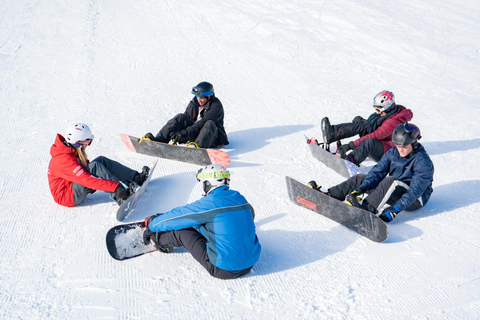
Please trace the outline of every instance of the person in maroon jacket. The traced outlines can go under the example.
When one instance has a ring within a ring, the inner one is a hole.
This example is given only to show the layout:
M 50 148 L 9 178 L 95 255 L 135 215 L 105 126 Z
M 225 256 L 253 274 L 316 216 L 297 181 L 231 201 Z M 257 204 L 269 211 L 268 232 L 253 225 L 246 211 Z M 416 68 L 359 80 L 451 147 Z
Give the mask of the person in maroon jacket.
M 346 144 L 338 145 L 336 155 L 353 163 L 358 166 L 368 157 L 377 162 L 381 159 L 384 154 L 394 146 L 391 140 L 393 132 L 398 125 L 409 121 L 413 118 L 413 112 L 401 105 L 396 105 L 394 95 L 392 92 L 384 90 L 377 94 L 373 100 L 373 107 L 376 111 L 366 119 L 359 116 L 355 117 L 351 123 L 344 123 L 336 125 L 330 125 L 328 117 L 323 118 L 321 123 L 324 142 L 328 144 L 358 135 L 361 137 Z
M 102 156 L 98 157 L 91 161 L 87 160 L 86 147 L 90 145 L 94 137 L 90 128 L 86 124 L 78 123 L 66 129 L 65 137 L 57 133 L 56 139 L 50 150 L 51 158 L 48 169 L 48 178 L 50 190 L 55 202 L 63 206 L 72 207 L 78 205 L 85 199 L 88 194 L 91 194 L 98 190 L 104 191 L 120 205 L 130 196 L 133 192 L 126 189 L 123 184 L 135 186 L 142 185 L 148 176 L 149 172 L 149 168 L 144 166 L 141 173 L 133 170 L 119 163 Z

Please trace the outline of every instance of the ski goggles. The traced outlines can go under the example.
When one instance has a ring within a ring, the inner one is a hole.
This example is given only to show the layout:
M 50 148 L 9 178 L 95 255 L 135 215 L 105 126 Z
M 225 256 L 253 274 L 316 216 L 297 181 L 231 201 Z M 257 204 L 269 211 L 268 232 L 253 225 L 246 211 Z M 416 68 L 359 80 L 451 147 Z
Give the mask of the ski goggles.
M 199 169 L 196 176 L 197 180 L 200 181 L 203 179 L 208 179 L 212 178 L 217 179 L 230 179 L 230 173 L 229 171 L 221 172 L 223 171 L 211 172 L 203 172 L 202 173 L 203 169 Z
M 92 143 L 93 139 L 88 139 L 84 140 L 80 140 L 75 143 L 74 144 L 75 147 L 88 146 Z
M 191 93 L 195 95 L 197 97 L 210 96 L 214 94 L 214 91 L 210 91 L 204 92 L 198 88 L 197 87 L 193 87 Z

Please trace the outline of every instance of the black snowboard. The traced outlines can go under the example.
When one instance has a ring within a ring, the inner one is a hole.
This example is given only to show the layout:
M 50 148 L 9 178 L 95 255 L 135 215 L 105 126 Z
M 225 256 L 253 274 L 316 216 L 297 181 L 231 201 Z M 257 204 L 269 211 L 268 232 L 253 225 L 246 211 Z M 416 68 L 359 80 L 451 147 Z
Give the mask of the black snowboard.
M 115 226 L 108 231 L 106 237 L 106 243 L 108 251 L 113 258 L 117 260 L 123 260 L 135 257 L 158 250 L 157 249 L 152 242 L 148 245 L 144 245 L 143 240 L 144 222 L 136 222 L 133 223 Z
M 388 237 L 388 229 L 386 225 L 380 218 L 365 210 L 351 206 L 311 188 L 287 176 L 286 178 L 288 194 L 292 202 L 300 206 L 305 207 L 335 221 L 375 242 L 384 242 Z
M 223 151 L 215 149 L 195 148 L 191 148 L 184 146 L 174 145 L 148 140 L 141 140 L 138 138 L 124 134 L 120 134 L 122 140 L 127 147 L 133 152 L 139 153 L 160 158 L 174 160 L 199 165 L 220 164 L 226 167 L 230 162 L 229 155 Z
M 133 210 L 135 206 L 138 202 L 147 188 L 152 176 L 152 174 L 155 168 L 158 161 L 159 160 L 155 160 L 150 170 L 148 178 L 144 182 L 135 193 L 126 200 L 118 209 L 116 217 L 118 221 L 123 221 Z
M 344 177 L 349 178 L 357 174 L 361 173 L 360 168 L 351 162 L 344 159 L 341 159 L 322 147 L 324 144 L 322 143 L 318 145 L 316 139 L 306 139 L 309 147 L 312 154 L 315 158 L 323 163 L 328 167 L 332 169 Z

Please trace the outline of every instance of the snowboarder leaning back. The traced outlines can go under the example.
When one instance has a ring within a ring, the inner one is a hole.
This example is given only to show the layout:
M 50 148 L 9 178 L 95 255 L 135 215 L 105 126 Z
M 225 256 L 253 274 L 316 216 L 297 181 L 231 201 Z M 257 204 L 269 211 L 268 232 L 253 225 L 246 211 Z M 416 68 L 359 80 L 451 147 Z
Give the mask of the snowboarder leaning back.
M 353 163 L 359 166 L 368 156 L 376 162 L 380 160 L 384 153 L 391 149 L 393 145 L 391 141 L 392 133 L 399 124 L 410 121 L 413 117 L 412 111 L 401 105 L 396 105 L 394 94 L 385 90 L 380 92 L 374 97 L 373 102 L 374 113 L 369 116 L 366 120 L 360 116 L 355 117 L 351 123 L 344 123 L 336 125 L 331 125 L 329 121 L 328 117 L 323 118 L 321 123 L 323 136 L 326 144 L 359 135 L 359 138 L 341 146 L 336 150 L 336 155 Z M 353 151 L 347 154 L 351 150 Z
M 428 201 L 433 191 L 432 186 L 434 170 L 434 165 L 424 148 L 418 141 L 421 137 L 419 128 L 415 124 L 402 123 L 393 131 L 392 141 L 396 148 L 390 149 L 370 171 L 367 175 L 363 174 L 356 175 L 336 186 L 329 188 L 325 194 L 376 214 L 380 213 L 379 217 L 386 222 L 391 222 L 399 212 L 416 210 L 424 206 Z M 308 186 L 320 191 L 315 181 L 309 181 Z M 360 203 L 357 197 L 365 193 L 369 195 Z
M 121 182 L 128 186 L 132 182 L 140 186 L 146 180 L 149 170 L 148 166 L 144 166 L 141 173 L 131 169 L 119 163 L 102 156 L 100 156 L 89 162 L 85 150 L 92 143 L 94 136 L 88 125 L 82 123 L 78 123 L 66 129 L 65 137 L 58 133 L 56 139 L 50 150 L 51 158 L 48 169 L 48 178 L 50 190 L 56 203 L 61 205 L 71 207 L 78 205 L 90 194 L 98 190 L 104 191 L 120 205 L 125 200 L 131 195 L 131 192 L 124 187 Z

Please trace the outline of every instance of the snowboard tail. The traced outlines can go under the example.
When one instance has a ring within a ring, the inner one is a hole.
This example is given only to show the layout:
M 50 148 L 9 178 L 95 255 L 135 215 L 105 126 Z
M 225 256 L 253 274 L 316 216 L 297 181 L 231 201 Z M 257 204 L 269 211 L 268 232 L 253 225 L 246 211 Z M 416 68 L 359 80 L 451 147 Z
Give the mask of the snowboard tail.
M 289 198 L 294 203 L 302 207 L 305 207 L 335 221 L 369 239 L 376 242 L 384 242 L 388 237 L 388 229 L 385 223 L 379 218 L 373 214 L 365 210 L 344 203 L 334 198 L 330 197 L 299 182 L 287 176 L 286 179 Z
M 173 160 L 200 165 L 207 165 L 215 163 L 226 166 L 231 162 L 228 154 L 222 150 L 202 148 L 190 148 L 185 146 L 173 145 L 154 141 L 146 140 L 124 134 L 120 134 L 122 140 L 129 150 L 133 152 L 139 153 L 160 158 Z
M 143 242 L 144 223 L 142 221 L 133 223 L 115 226 L 108 231 L 106 237 L 106 245 L 109 253 L 115 260 L 124 260 L 136 257 L 148 253 L 153 252 L 157 250 L 153 243 L 146 245 Z
M 148 178 L 144 182 L 135 193 L 131 196 L 121 205 L 117 211 L 116 217 L 118 221 L 123 221 L 134 209 L 134 208 L 139 201 L 149 184 L 154 170 L 158 161 L 159 160 L 155 160 L 150 170 Z
M 307 143 L 313 156 L 318 160 L 323 163 L 328 167 L 335 171 L 344 177 L 349 178 L 353 176 L 361 173 L 360 168 L 351 162 L 340 158 L 331 153 L 327 150 L 322 147 L 323 143 L 321 145 L 317 144 L 315 139 L 308 139 L 307 136 Z

